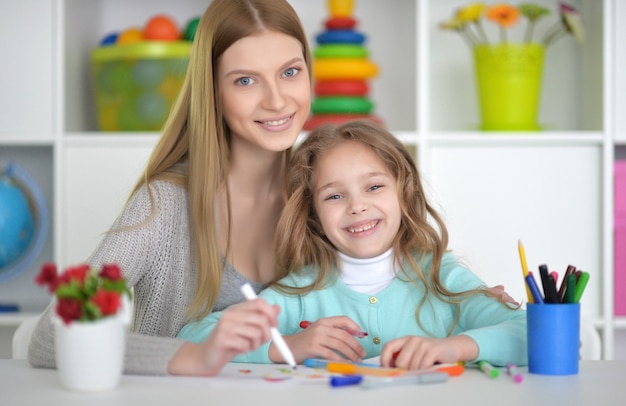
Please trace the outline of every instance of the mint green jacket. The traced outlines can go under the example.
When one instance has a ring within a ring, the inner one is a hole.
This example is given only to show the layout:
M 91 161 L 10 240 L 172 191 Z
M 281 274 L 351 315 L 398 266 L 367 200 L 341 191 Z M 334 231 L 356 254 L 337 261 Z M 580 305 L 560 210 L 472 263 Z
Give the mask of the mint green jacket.
M 419 286 L 406 280 L 401 274 L 385 289 L 374 295 L 359 293 L 349 288 L 338 277 L 325 289 L 313 291 L 303 296 L 287 295 L 270 288 L 264 290 L 258 295 L 270 303 L 279 305 L 281 309 L 278 319 L 278 329 L 284 335 L 292 335 L 301 331 L 299 323 L 304 320 L 313 322 L 321 318 L 343 315 L 355 321 L 368 336 L 359 340 L 368 355 L 364 358 L 379 356 L 385 343 L 393 339 L 409 335 L 445 338 L 457 314 L 454 306 L 432 297 L 422 307 L 419 314 L 423 329 L 416 323 L 415 312 L 423 293 Z M 471 337 L 479 346 L 479 354 L 476 360 L 485 360 L 497 366 L 502 366 L 509 362 L 527 366 L 526 310 L 509 308 L 491 297 L 479 294 L 463 300 L 460 306 L 460 317 L 451 335 L 465 335 Z M 450 291 L 457 292 L 484 286 L 483 282 L 473 273 L 459 264 L 451 254 L 445 254 L 440 272 L 441 283 Z M 195 342 L 204 341 L 215 326 L 221 313 L 216 311 L 201 321 L 186 325 L 179 333 L 179 337 Z M 235 362 L 271 363 L 268 356 L 269 341 L 256 350 L 236 357 Z M 281 282 L 293 286 L 306 286 L 314 280 L 316 272 L 314 268 L 306 268 L 302 272 L 288 276 Z M 430 270 L 430 262 L 427 258 L 423 268 L 427 277 Z

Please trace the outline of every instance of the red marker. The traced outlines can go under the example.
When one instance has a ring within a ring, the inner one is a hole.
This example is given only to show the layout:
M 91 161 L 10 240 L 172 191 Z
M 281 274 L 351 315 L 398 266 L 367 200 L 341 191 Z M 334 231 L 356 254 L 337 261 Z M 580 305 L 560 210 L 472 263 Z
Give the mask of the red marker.
M 351 329 L 344 328 L 345 331 L 354 336 L 358 338 L 363 338 L 369 335 L 368 334 L 367 332 L 353 330 Z M 300 321 L 299 325 L 302 329 L 306 329 L 308 327 L 313 323 L 309 321 Z

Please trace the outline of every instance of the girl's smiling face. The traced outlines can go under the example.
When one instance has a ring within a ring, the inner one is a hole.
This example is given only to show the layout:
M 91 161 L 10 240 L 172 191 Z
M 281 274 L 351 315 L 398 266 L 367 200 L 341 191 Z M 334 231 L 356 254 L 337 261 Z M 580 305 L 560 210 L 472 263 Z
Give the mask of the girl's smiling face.
M 380 158 L 369 148 L 362 143 L 354 141 L 345 141 L 320 155 L 315 165 L 313 182 L 314 206 L 325 235 L 340 252 L 355 258 L 369 258 L 377 256 L 390 249 L 400 226 L 401 213 L 396 180 Z
M 296 38 L 276 31 L 264 31 L 258 34 L 242 38 L 231 45 L 221 56 L 218 62 L 218 86 L 225 119 L 231 131 L 233 142 L 244 142 L 269 151 L 282 151 L 292 146 L 300 132 L 310 112 L 311 85 L 309 74 L 303 53 L 303 46 Z

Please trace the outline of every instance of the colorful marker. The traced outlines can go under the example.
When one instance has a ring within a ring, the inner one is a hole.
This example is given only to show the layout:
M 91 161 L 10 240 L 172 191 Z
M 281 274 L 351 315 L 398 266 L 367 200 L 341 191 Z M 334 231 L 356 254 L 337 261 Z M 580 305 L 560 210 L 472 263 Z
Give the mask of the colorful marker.
M 483 360 L 478 362 L 478 366 L 480 370 L 489 376 L 494 379 L 498 377 L 499 375 L 499 371 L 490 364 L 489 362 Z
M 567 277 L 567 285 L 565 293 L 565 303 L 575 303 L 576 278 L 576 274 L 572 273 Z
M 426 384 L 446 382 L 450 375 L 440 372 L 416 371 L 414 372 L 409 372 L 398 376 L 388 377 L 365 377 L 361 385 L 363 388 L 370 389 L 399 385 L 414 384 Z
M 506 364 L 507 373 L 512 377 L 515 383 L 521 383 L 523 380 L 523 375 L 520 373 L 516 364 L 510 362 Z
M 273 342 L 286 362 L 295 370 L 297 367 L 293 354 L 284 340 L 282 336 L 278 330 L 274 326 L 270 330 Z M 247 300 L 252 300 L 257 299 L 257 296 L 253 289 L 249 283 L 244 283 L 240 288 L 241 292 Z
M 582 272 L 576 284 L 574 303 L 579 303 L 586 286 L 589 280 L 590 276 L 588 272 Z
M 544 302 L 543 298 L 540 292 L 532 273 L 530 273 L 525 277 L 527 287 L 530 291 L 534 300 L 533 303 L 538 304 L 543 304 Z
M 395 368 L 388 368 L 367 366 L 350 363 L 330 362 L 326 366 L 327 372 L 340 373 L 346 375 L 364 375 L 387 376 L 396 376 L 402 374 L 406 370 Z
M 564 274 L 562 282 L 558 292 L 559 299 L 561 303 L 566 303 L 566 291 L 568 288 L 567 284 L 567 280 L 570 274 L 574 273 L 576 269 L 576 267 L 572 265 L 568 265 L 568 266 L 565 273 Z
M 342 328 L 344 330 L 350 334 L 358 338 L 363 338 L 369 335 L 368 334 L 367 332 L 359 331 L 346 328 Z M 312 322 L 304 320 L 299 323 L 300 328 L 305 329 L 310 326 Z
M 348 376 L 332 376 L 329 381 L 330 386 L 335 387 L 339 387 L 355 385 L 360 384 L 363 379 L 363 375 L 352 375 Z
M 556 286 L 552 277 L 550 275 L 546 264 L 539 265 L 539 270 L 543 288 L 544 295 L 544 299 L 545 303 L 558 303 L 558 294 L 556 290 Z
M 550 271 L 550 276 L 553 278 L 555 286 L 556 285 L 558 284 L 558 272 L 554 271 L 552 271 L 551 273 Z
M 527 265 L 524 247 L 521 241 L 522 240 L 518 240 L 518 250 L 524 279 L 526 279 L 529 273 Z M 534 303 L 534 298 L 528 285 L 526 285 L 527 298 L 529 303 Z

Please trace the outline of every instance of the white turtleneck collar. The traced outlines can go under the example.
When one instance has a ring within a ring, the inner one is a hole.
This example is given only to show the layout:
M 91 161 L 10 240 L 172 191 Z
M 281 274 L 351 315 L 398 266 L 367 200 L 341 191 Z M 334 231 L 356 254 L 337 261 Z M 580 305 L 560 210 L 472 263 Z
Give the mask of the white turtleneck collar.
M 339 252 L 340 264 L 340 276 L 343 282 L 351 289 L 361 293 L 374 294 L 378 293 L 391 284 L 396 275 L 393 264 L 393 250 L 390 249 L 379 256 L 365 259 L 353 258 Z

